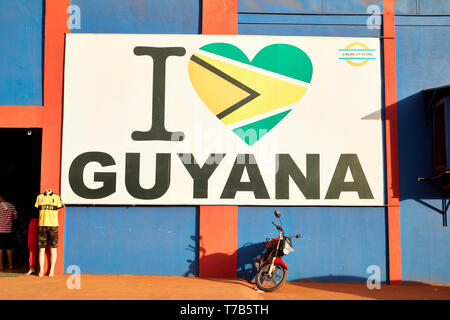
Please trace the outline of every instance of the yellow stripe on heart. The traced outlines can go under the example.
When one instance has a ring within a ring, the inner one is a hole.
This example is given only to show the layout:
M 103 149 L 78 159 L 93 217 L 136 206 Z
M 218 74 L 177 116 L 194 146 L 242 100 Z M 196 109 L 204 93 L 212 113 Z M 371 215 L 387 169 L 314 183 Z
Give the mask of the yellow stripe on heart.
M 221 119 L 224 124 L 228 125 L 278 109 L 297 102 L 301 99 L 306 92 L 307 88 L 262 74 L 257 72 L 233 65 L 204 55 L 196 54 L 200 58 L 223 72 L 236 79 L 260 94 L 260 95 L 235 111 Z M 219 109 L 223 111 L 224 104 L 220 104 L 220 108 L 215 107 L 217 102 L 212 94 L 208 94 L 210 103 L 205 103 L 216 115 L 221 112 Z M 204 86 L 201 91 L 206 91 L 210 90 L 221 91 L 222 88 L 217 89 L 212 87 L 210 80 L 204 78 L 202 82 Z M 249 94 L 239 89 L 239 98 L 232 99 L 231 94 L 227 101 L 240 101 Z M 233 104 L 229 102 L 229 107 Z M 216 101 L 215 105 L 213 101 Z
M 215 115 L 216 115 L 233 105 L 246 98 L 250 94 L 207 69 L 191 60 L 188 62 L 188 70 L 192 85 L 201 99 Z

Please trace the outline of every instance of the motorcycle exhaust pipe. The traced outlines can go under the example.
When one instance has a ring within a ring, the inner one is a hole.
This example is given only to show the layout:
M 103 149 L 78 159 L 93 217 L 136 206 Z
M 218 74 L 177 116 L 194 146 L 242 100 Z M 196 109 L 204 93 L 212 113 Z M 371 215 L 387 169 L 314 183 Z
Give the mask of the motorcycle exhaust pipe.
M 259 254 L 255 259 L 254 264 L 253 262 L 253 267 L 257 270 L 258 270 L 260 266 L 262 261 L 262 258 Z

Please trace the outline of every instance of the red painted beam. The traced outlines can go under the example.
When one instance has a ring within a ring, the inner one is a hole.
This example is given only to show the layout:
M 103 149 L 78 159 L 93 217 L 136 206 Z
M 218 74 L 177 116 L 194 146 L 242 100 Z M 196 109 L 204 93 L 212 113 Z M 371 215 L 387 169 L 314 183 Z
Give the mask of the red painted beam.
M 396 60 L 395 35 L 395 0 L 383 0 L 383 30 L 385 91 L 386 145 L 386 166 L 388 225 L 389 284 L 401 284 L 401 246 L 400 223 L 399 181 L 398 144 L 397 100 Z
M 42 128 L 43 110 L 44 108 L 41 106 L 0 106 L 0 128 Z
M 199 277 L 222 278 L 233 278 L 237 277 L 237 206 L 200 206 L 199 231 Z M 202 34 L 237 34 L 237 0 L 208 0 L 203 2 L 202 15 Z
M 66 12 L 70 4 L 70 0 L 45 0 L 45 32 L 44 55 L 44 95 L 42 147 L 41 172 L 41 193 L 46 189 L 50 188 L 56 193 L 60 194 L 61 145 L 62 141 L 62 121 L 63 99 L 63 80 L 65 37 L 65 33 L 69 32 L 66 22 L 68 15 Z M 58 257 L 55 269 L 55 274 L 63 274 L 64 232 L 64 208 L 59 211 L 59 226 Z
M 237 274 L 237 206 L 200 206 L 200 218 L 199 257 L 199 276 L 211 278 L 236 278 Z
M 238 25 L 237 20 L 238 16 L 237 11 L 237 0 L 204 0 L 202 3 L 202 34 L 237 34 L 238 30 Z

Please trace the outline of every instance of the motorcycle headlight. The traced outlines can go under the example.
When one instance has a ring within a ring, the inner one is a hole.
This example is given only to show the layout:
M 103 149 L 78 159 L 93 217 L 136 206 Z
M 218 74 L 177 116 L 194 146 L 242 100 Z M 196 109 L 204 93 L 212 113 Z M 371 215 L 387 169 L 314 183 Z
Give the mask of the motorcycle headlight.
M 284 242 L 283 253 L 285 255 L 289 254 L 291 251 L 295 251 L 294 250 L 291 245 L 290 243 L 291 242 L 286 239 Z

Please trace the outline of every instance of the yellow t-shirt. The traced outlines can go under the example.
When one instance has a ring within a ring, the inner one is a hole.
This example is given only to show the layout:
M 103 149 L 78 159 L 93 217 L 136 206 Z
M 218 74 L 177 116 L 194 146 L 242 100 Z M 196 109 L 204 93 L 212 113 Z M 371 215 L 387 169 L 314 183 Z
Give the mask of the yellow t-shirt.
M 58 209 L 62 208 L 64 205 L 61 200 L 60 196 L 54 193 L 47 194 L 43 193 L 44 194 L 39 194 L 36 200 L 35 207 L 39 209 L 39 221 L 38 226 L 58 226 Z

